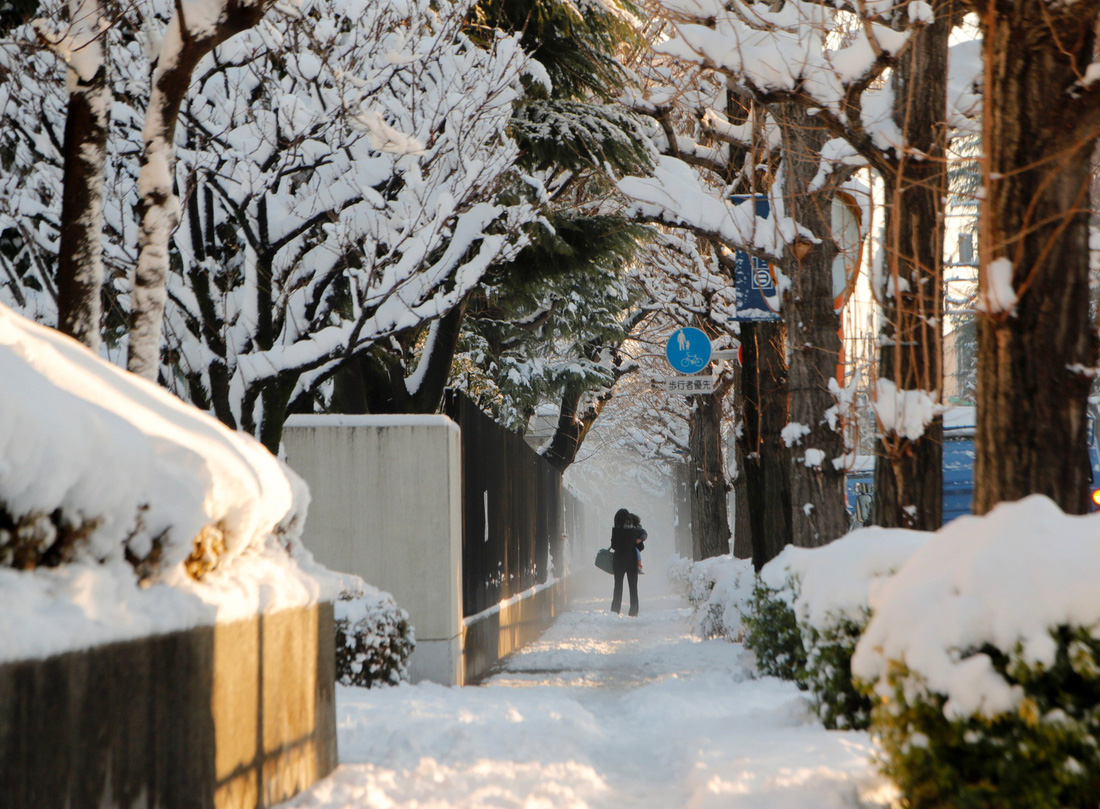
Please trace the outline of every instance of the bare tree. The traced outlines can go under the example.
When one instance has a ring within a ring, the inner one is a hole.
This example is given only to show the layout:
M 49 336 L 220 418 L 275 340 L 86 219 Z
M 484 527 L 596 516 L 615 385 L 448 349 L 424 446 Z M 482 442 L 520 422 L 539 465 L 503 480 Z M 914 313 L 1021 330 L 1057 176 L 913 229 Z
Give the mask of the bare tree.
M 942 0 L 933 6 L 934 21 L 911 30 L 908 48 L 897 57 L 893 70 L 894 98 L 893 120 L 901 135 L 902 147 L 890 155 L 877 155 L 874 164 L 884 184 L 885 236 L 884 240 L 885 266 L 878 293 L 884 314 L 876 391 L 880 433 L 876 446 L 874 524 L 935 531 L 942 523 L 942 419 L 930 405 L 943 393 L 942 363 L 944 203 L 947 187 L 948 101 L 947 97 L 948 41 L 957 16 L 954 0 Z M 927 412 L 913 427 L 912 411 Z M 887 412 L 894 417 L 883 421 Z

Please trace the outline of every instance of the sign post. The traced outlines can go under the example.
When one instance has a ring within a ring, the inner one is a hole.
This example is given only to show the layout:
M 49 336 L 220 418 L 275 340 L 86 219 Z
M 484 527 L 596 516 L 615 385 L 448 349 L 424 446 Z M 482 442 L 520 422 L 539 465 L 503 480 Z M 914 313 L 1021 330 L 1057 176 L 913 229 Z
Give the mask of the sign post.
M 714 376 L 702 375 L 683 375 L 662 379 L 661 383 L 667 393 L 685 395 L 712 394 L 715 390 L 716 380 Z

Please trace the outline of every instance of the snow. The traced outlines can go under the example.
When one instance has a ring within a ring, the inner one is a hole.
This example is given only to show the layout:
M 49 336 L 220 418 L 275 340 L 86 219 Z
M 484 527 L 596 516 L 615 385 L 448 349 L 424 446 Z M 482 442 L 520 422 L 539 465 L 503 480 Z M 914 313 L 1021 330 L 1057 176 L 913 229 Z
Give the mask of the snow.
M 926 427 L 940 411 L 935 391 L 929 392 L 921 390 L 899 390 L 892 380 L 878 379 L 875 384 L 875 399 L 873 404 L 876 416 L 883 434 L 894 433 L 899 436 L 915 441 L 923 434 Z
M 874 614 L 853 656 L 853 673 L 871 682 L 884 677 L 890 664 L 903 661 L 923 683 L 922 687 L 946 695 L 944 710 L 947 717 L 992 716 L 1015 708 L 1023 694 L 994 671 L 988 655 L 967 653 L 987 643 L 1009 653 L 1019 645 L 1024 662 L 1052 665 L 1055 646 L 1049 630 L 1060 625 L 1095 627 L 1100 621 L 1100 590 L 1095 586 L 1100 569 L 1100 515 L 1068 516 L 1046 497 L 1035 495 L 1014 503 L 1002 503 L 982 518 L 965 516 L 945 525 L 891 578 L 872 588 L 870 602 Z M 879 691 L 887 696 L 890 687 L 879 681 Z
M 783 200 L 778 197 L 771 199 L 771 215 L 766 218 L 756 216 L 753 204 L 731 204 L 714 196 L 713 191 L 702 184 L 698 175 L 687 163 L 672 157 L 660 156 L 651 177 L 625 177 L 618 181 L 619 190 L 631 201 L 631 207 L 636 215 L 674 226 L 685 226 L 713 236 L 729 246 L 748 250 L 780 260 L 785 245 L 799 237 L 814 242 L 818 241 L 811 233 L 783 214 Z
M 812 468 L 820 468 L 825 460 L 826 454 L 823 450 L 816 448 L 810 448 L 805 451 L 803 461 L 805 466 Z
M 649 575 L 642 580 L 642 617 L 633 620 L 607 613 L 609 594 L 577 600 L 536 643 L 512 657 L 502 672 L 480 687 L 449 688 L 427 683 L 372 690 L 337 687 L 337 716 L 341 765 L 332 775 L 281 809 L 350 809 L 355 806 L 394 809 L 520 809 L 596 809 L 631 806 L 641 809 L 850 809 L 888 806 L 894 792 L 874 770 L 872 745 L 866 733 L 825 731 L 811 716 L 806 698 L 790 683 L 754 675 L 742 646 L 722 640 L 703 641 L 690 636 L 690 610 L 677 596 L 648 596 Z
M 784 426 L 781 432 L 781 437 L 787 447 L 791 447 L 797 445 L 801 441 L 802 437 L 811 433 L 811 428 L 807 425 L 796 422 L 790 422 Z
M 32 24 L 33 28 L 49 45 L 52 51 L 67 64 L 71 72 L 67 79 L 67 89 L 69 93 L 77 92 L 78 80 L 86 83 L 91 81 L 104 64 L 104 54 L 102 42 L 103 31 L 109 24 L 106 20 L 102 6 L 98 0 L 69 0 L 69 23 L 65 32 L 53 30 L 53 22 L 47 19 L 35 19 Z
M 316 564 L 299 542 L 309 497 L 305 484 L 250 436 L 234 432 L 160 388 L 106 362 L 72 339 L 26 320 L 0 304 L 0 482 L 0 506 L 17 522 L 39 527 L 48 544 L 56 534 L 48 515 L 58 511 L 64 524 L 86 527 L 87 539 L 76 545 L 73 562 L 57 568 L 24 571 L 0 567 L 0 661 L 39 657 L 106 642 L 180 629 L 335 598 L 342 579 Z M 216 566 L 200 580 L 192 579 L 183 566 L 199 535 L 215 535 L 225 544 Z M 150 571 L 142 583 L 127 556 L 150 563 Z M 0 553 L 10 553 L 11 533 L 1 532 Z M 159 547 L 159 564 L 150 553 Z
M 976 304 L 977 310 L 991 314 L 1013 313 L 1018 299 L 1013 283 L 1014 266 L 1010 259 L 1002 257 L 989 262 L 984 273 L 984 287 Z
M 930 534 L 911 530 L 870 527 L 857 530 L 820 548 L 810 549 L 787 548 L 763 569 L 762 578 L 774 587 L 792 577 L 798 581 L 798 594 L 795 600 L 796 615 L 801 623 L 823 631 L 840 617 L 862 622 L 863 612 L 868 606 L 869 594 L 876 582 L 894 572 L 928 541 Z
M 908 13 L 910 22 L 930 25 L 934 23 L 935 19 L 935 14 L 931 5 L 923 0 L 911 0 L 908 5 Z
M 444 426 L 455 431 L 459 429 L 457 424 L 449 418 L 441 415 L 407 414 L 356 415 L 352 414 L 297 414 L 288 417 L 285 426 L 309 428 L 322 427 L 415 427 L 422 426 L 435 427 Z

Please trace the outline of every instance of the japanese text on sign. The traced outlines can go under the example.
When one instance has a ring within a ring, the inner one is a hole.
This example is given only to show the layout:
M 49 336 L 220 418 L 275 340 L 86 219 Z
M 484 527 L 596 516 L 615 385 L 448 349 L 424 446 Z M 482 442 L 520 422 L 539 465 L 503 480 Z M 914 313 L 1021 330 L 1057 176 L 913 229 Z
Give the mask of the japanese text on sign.
M 715 376 L 682 376 L 663 379 L 664 390 L 669 393 L 688 395 L 713 393 L 715 388 Z

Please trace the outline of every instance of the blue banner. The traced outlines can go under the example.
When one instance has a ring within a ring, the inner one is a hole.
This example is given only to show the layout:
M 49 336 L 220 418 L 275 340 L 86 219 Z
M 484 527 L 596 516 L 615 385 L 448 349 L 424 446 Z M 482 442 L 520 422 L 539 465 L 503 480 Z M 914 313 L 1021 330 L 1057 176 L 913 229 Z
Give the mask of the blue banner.
M 782 321 L 781 315 L 776 311 L 778 307 L 778 294 L 771 271 L 767 262 L 741 251 L 735 251 L 735 260 L 736 314 L 729 320 L 742 321 Z M 736 205 L 750 200 L 754 201 L 756 215 L 766 219 L 770 213 L 770 204 L 768 199 L 762 196 L 734 195 L 730 199 Z

